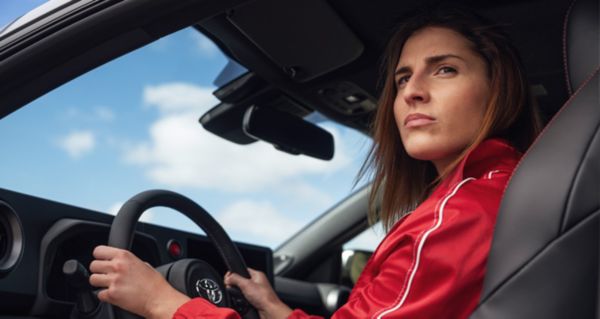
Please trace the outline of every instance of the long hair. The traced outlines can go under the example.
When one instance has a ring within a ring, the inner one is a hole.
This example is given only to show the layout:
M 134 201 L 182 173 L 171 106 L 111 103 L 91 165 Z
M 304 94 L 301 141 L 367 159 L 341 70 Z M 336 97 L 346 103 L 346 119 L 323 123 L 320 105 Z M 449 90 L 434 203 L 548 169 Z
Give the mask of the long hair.
M 390 230 L 396 221 L 413 209 L 426 198 L 437 183 L 451 172 L 464 157 L 468 153 L 485 139 L 493 137 L 500 137 L 507 140 L 520 151 L 525 151 L 542 128 L 539 114 L 531 95 L 525 72 L 516 49 L 505 33 L 485 19 L 463 9 L 438 7 L 427 10 L 421 10 L 403 22 L 390 39 L 385 54 L 382 66 L 383 80 L 383 89 L 379 99 L 377 111 L 371 129 L 374 142 L 358 176 L 363 177 L 370 171 L 373 182 L 369 203 L 369 219 L 371 223 L 381 220 L 385 230 Z M 475 138 L 454 162 L 443 172 L 438 173 L 431 162 L 413 159 L 407 153 L 403 146 L 393 112 L 393 105 L 397 92 L 394 80 L 394 72 L 405 42 L 411 35 L 426 27 L 440 27 L 449 29 L 459 33 L 470 42 L 472 50 L 486 61 L 491 93 L 481 125 Z

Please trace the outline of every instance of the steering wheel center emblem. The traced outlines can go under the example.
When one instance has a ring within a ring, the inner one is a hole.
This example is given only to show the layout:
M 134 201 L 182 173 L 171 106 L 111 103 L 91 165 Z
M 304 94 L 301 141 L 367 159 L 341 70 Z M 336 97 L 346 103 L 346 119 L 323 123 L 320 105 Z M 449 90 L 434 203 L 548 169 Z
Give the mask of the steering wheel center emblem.
M 219 304 L 223 298 L 223 294 L 218 284 L 211 279 L 205 278 L 196 281 L 195 288 L 200 296 L 206 296 L 208 300 L 215 304 Z

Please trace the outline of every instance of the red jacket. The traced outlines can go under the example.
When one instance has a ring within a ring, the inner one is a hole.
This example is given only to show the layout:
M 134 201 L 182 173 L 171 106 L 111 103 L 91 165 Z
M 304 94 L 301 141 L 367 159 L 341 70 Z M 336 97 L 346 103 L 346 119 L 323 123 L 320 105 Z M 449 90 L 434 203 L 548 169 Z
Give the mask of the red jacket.
M 351 293 L 348 302 L 335 313 L 332 318 L 467 318 L 477 305 L 483 282 L 487 257 L 490 247 L 500 200 L 508 180 L 519 159 L 521 154 L 502 140 L 492 139 L 482 143 L 464 159 L 458 166 L 434 191 L 429 197 L 411 213 L 395 224 L 371 257 Z M 173 317 L 177 319 L 206 318 L 239 318 L 238 314 L 228 308 L 217 308 L 205 300 L 197 298 L 181 306 Z M 310 316 L 296 309 L 289 318 L 320 318 L 315 316 Z

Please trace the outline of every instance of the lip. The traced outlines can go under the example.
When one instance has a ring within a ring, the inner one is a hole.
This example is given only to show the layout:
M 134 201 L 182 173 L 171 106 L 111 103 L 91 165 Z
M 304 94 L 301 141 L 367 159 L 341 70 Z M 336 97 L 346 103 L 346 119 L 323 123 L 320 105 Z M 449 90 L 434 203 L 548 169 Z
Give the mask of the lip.
M 413 113 L 406 116 L 406 117 L 404 121 L 404 126 L 408 128 L 422 126 L 431 124 L 436 122 L 436 119 L 430 116 L 420 113 Z

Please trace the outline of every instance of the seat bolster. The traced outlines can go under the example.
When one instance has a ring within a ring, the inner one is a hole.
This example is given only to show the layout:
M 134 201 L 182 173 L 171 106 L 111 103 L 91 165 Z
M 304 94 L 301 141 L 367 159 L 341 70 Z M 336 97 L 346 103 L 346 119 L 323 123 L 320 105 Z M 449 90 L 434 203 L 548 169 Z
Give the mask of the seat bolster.
M 566 18 L 563 43 L 567 63 L 565 75 L 567 78 L 568 87 L 570 93 L 576 91 L 590 74 L 594 70 L 600 65 L 600 38 L 599 1 L 595 0 L 576 0 Z
M 598 278 L 598 226 L 600 214 L 600 210 L 591 214 L 588 218 L 577 225 L 548 246 L 523 267 L 504 282 L 483 301 L 469 319 L 530 319 L 534 318 L 555 319 L 575 318 L 580 319 L 596 319 L 597 282 Z
M 594 75 L 567 103 L 526 154 L 510 181 L 501 204 L 491 249 L 481 300 L 486 300 L 516 273 L 525 266 L 538 254 L 554 241 L 567 232 L 577 222 L 588 217 L 597 208 L 598 196 L 593 191 L 580 193 L 576 191 L 583 188 L 598 189 L 600 178 L 587 178 L 585 174 L 597 174 L 597 167 L 590 172 L 582 170 L 594 165 L 591 161 L 599 158 L 600 102 L 598 88 L 600 88 L 600 77 L 597 71 Z

